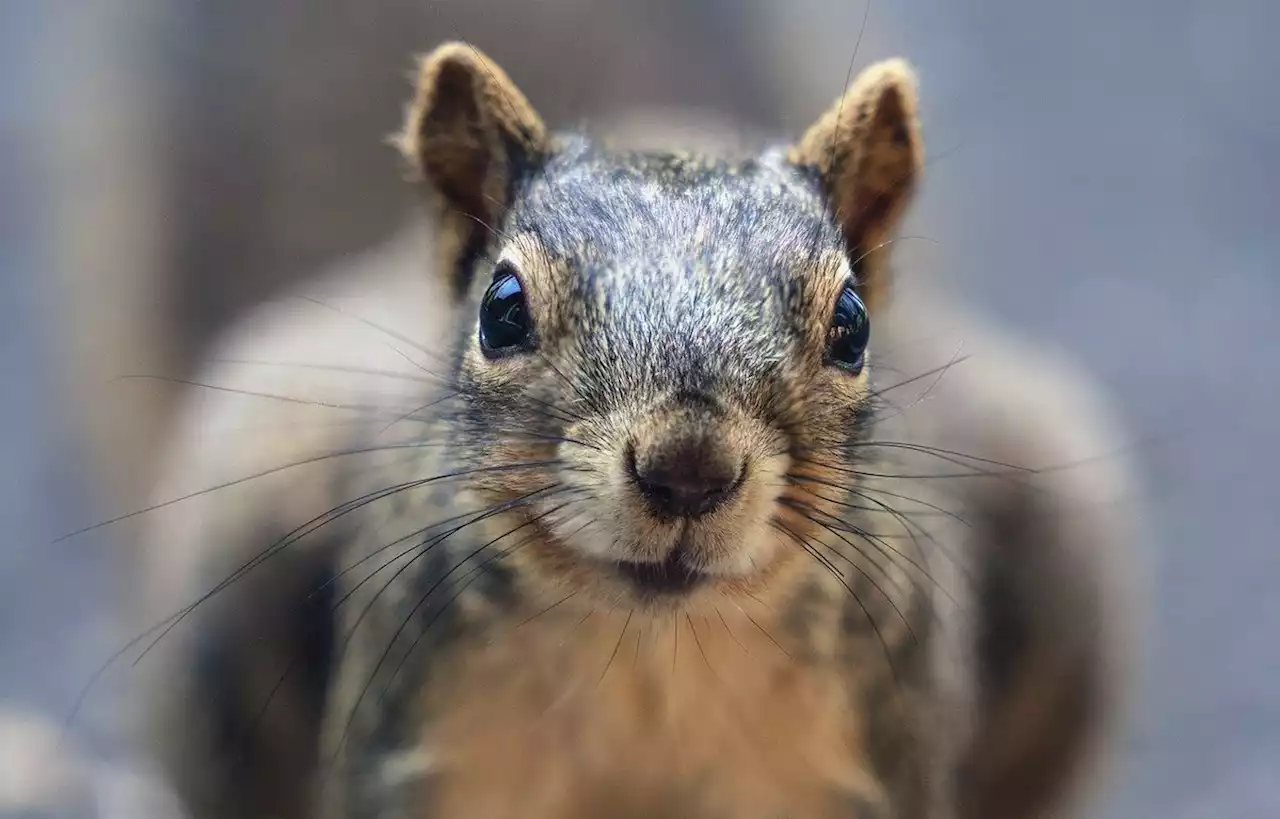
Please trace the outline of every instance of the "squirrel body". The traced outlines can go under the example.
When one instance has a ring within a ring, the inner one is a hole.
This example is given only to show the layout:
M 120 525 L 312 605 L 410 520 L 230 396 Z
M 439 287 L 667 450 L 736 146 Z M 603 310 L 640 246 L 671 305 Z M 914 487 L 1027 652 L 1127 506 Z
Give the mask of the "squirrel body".
M 426 57 L 399 142 L 423 187 L 433 219 L 341 268 L 302 297 L 264 306 L 214 353 L 173 441 L 159 499 L 149 518 L 151 616 L 188 611 L 156 647 L 149 718 L 153 748 L 196 817 L 586 817 L 590 816 L 991 818 L 1039 816 L 1067 805 L 1110 728 L 1126 665 L 1125 552 L 1137 536 L 1123 461 L 1112 456 L 1116 435 L 1090 386 L 1066 365 L 965 318 L 953 304 L 887 297 L 887 248 L 922 165 L 912 74 L 901 61 L 873 65 L 795 145 L 740 159 L 616 151 L 581 137 L 550 134 L 502 71 L 469 46 L 446 45 Z

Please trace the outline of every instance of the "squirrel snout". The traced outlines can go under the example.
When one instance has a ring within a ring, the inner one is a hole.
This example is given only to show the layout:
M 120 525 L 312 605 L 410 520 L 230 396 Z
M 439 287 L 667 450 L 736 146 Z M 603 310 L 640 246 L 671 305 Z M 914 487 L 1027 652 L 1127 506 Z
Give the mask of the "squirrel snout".
M 734 497 L 741 486 L 745 472 L 743 459 L 716 435 L 697 432 L 662 436 L 650 442 L 633 444 L 626 453 L 627 468 L 631 479 L 654 514 L 661 518 L 697 518 L 710 513 Z

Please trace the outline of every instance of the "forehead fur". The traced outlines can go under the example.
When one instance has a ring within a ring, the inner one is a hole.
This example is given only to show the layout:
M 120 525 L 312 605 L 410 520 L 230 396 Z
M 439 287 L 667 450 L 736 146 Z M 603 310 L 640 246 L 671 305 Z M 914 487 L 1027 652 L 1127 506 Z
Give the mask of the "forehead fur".
M 624 354 L 634 361 L 633 377 L 666 381 L 674 389 L 700 390 L 734 372 L 751 379 L 784 360 L 792 340 L 827 320 L 826 310 L 813 311 L 813 299 L 830 300 L 847 272 L 840 231 L 827 216 L 819 183 L 774 152 L 741 160 L 666 153 L 619 153 L 574 136 L 531 178 L 508 220 L 509 233 L 529 236 L 562 275 L 556 300 L 560 310 L 574 313 L 558 324 L 572 330 L 573 341 L 588 358 Z
M 601 260 L 636 255 L 638 251 L 686 260 L 716 261 L 728 254 L 760 264 L 791 262 L 840 246 L 838 230 L 826 214 L 818 179 L 784 160 L 781 150 L 739 160 L 694 154 L 615 152 L 577 136 L 564 139 L 541 173 L 532 180 L 511 217 L 514 228 L 537 233 L 550 251 L 570 257 Z

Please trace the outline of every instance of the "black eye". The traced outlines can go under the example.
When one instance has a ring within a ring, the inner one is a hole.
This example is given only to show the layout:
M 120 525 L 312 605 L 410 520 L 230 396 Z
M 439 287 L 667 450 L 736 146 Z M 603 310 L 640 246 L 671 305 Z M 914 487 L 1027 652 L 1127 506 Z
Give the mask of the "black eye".
M 855 291 L 852 284 L 846 284 L 837 300 L 828 333 L 827 356 L 829 362 L 855 375 L 862 371 L 870 333 L 870 324 L 865 305 Z
M 499 266 L 490 285 L 482 298 L 479 319 L 479 339 L 482 350 L 488 353 L 500 353 L 526 344 L 531 334 L 532 325 L 521 281 L 511 266 L 503 264 Z

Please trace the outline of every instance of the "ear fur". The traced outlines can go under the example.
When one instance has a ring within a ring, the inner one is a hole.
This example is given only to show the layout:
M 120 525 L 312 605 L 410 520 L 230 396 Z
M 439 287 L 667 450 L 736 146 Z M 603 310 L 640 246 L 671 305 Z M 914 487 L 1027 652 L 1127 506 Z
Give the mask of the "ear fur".
M 923 147 L 917 115 L 916 75 L 909 64 L 899 58 L 870 65 L 853 81 L 846 91 L 791 148 L 788 160 L 818 173 L 830 209 L 844 233 L 851 261 L 858 260 L 864 298 L 872 305 L 882 296 L 887 283 L 887 250 L 884 245 L 898 225 L 918 183 L 923 161 Z
M 436 203 L 444 240 L 452 240 L 448 249 L 455 267 L 455 285 L 461 294 L 469 284 L 472 264 L 487 245 L 509 207 L 521 171 L 539 160 L 548 149 L 548 134 L 544 124 L 520 90 L 497 64 L 469 44 L 455 42 L 441 45 L 420 60 L 414 97 L 407 109 L 402 131 L 392 139 L 410 165 L 414 180 L 422 183 Z

